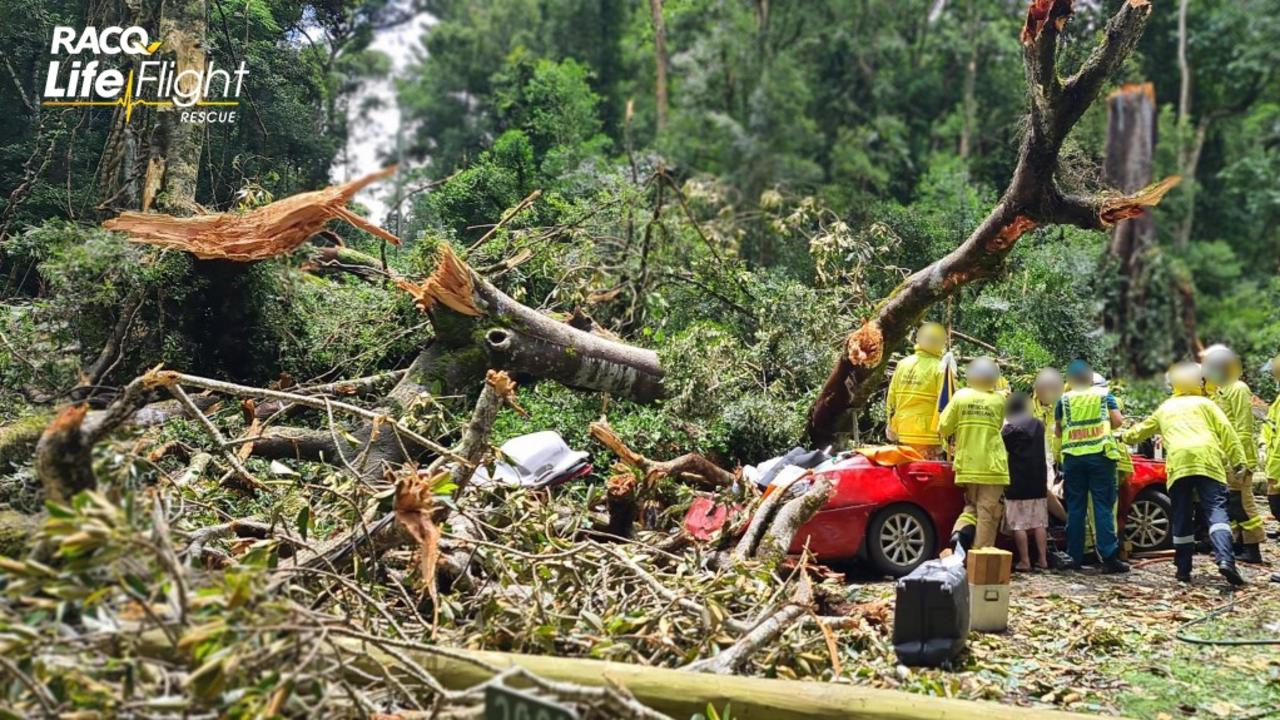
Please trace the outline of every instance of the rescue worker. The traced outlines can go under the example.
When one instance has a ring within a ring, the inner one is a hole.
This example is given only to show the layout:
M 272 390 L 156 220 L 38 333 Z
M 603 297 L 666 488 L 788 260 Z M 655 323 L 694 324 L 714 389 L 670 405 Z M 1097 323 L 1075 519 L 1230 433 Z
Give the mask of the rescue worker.
M 1001 431 L 1004 417 L 1005 401 L 995 390 L 1000 374 L 997 364 L 990 357 L 980 357 L 973 360 L 966 369 L 967 387 L 957 392 L 940 416 L 938 431 L 943 439 L 954 438 L 955 449 L 954 460 L 955 483 L 965 489 L 966 504 L 953 529 L 951 544 L 979 548 L 994 545 L 1003 512 L 1002 497 L 1009 480 L 1008 459 Z
M 1257 468 L 1257 446 L 1252 405 L 1253 393 L 1242 379 L 1242 365 L 1239 356 L 1223 344 L 1215 344 L 1202 352 L 1202 367 L 1209 397 L 1221 408 L 1236 432 L 1242 446 L 1245 471 L 1228 478 L 1229 495 L 1228 512 L 1233 532 L 1239 534 L 1241 544 L 1236 553 L 1237 560 L 1253 564 L 1262 564 L 1260 545 L 1266 538 L 1262 515 L 1259 511 L 1253 491 L 1253 474 Z
M 1193 499 L 1198 495 L 1201 509 L 1209 524 L 1209 536 L 1216 564 L 1220 573 L 1235 587 L 1246 583 L 1237 568 L 1232 550 L 1232 536 L 1227 513 L 1228 494 L 1227 481 L 1232 469 L 1243 469 L 1245 453 L 1236 433 L 1223 411 L 1206 397 L 1201 369 L 1194 363 L 1178 363 L 1171 368 L 1168 375 L 1172 396 L 1161 404 L 1151 416 L 1123 433 L 1124 443 L 1135 444 L 1158 433 L 1162 435 L 1165 452 L 1167 482 L 1173 509 L 1172 526 L 1177 580 L 1189 583 L 1195 544 L 1195 528 L 1193 516 Z
M 1061 441 L 1052 430 L 1054 426 L 1054 414 L 1057 403 L 1063 393 L 1065 385 L 1061 375 L 1055 368 L 1043 368 L 1037 374 L 1033 383 L 1032 402 L 1032 414 L 1045 426 L 1046 454 L 1050 491 L 1047 496 L 1049 514 L 1064 524 L 1068 518 L 1056 490 L 1058 473 L 1057 469 L 1061 459 L 1060 449 Z
M 916 332 L 914 353 L 904 358 L 897 364 L 889 384 L 886 403 L 887 424 L 886 435 L 890 441 L 912 446 L 927 458 L 941 457 L 941 443 L 935 423 L 938 398 L 943 382 L 942 356 L 946 346 L 946 330 L 940 323 L 926 322 Z
M 1055 408 L 1064 391 L 1065 383 L 1060 373 L 1055 368 L 1044 368 L 1038 372 L 1033 384 L 1033 401 L 1032 414 L 1043 423 L 1047 430 L 1054 426 L 1054 416 Z M 1060 460 L 1060 439 L 1051 432 L 1046 432 L 1046 442 L 1049 452 L 1049 461 L 1054 464 Z
M 1055 434 L 1060 438 L 1063 458 L 1062 465 L 1068 517 L 1067 530 L 1068 553 L 1072 559 L 1072 569 L 1079 569 L 1084 560 L 1085 528 L 1089 507 L 1085 497 L 1092 498 L 1092 515 L 1096 532 L 1096 549 L 1105 574 L 1129 572 L 1129 566 L 1120 559 L 1113 508 L 1117 494 L 1117 463 L 1120 448 L 1112 436 L 1112 428 L 1121 426 L 1123 419 L 1113 395 L 1095 386 L 1093 372 L 1087 361 L 1076 359 L 1068 366 L 1067 379 L 1071 389 L 1059 400 L 1055 413 Z
M 1270 406 L 1263 432 L 1266 450 L 1264 471 L 1267 479 L 1267 495 L 1271 514 L 1275 520 L 1280 521 L 1280 393 Z M 1280 383 L 1280 355 L 1268 361 L 1263 367 L 1264 372 Z
M 1115 519 L 1118 512 L 1118 499 L 1120 491 L 1134 475 L 1134 466 L 1127 447 L 1120 446 L 1117 442 L 1117 502 L 1111 507 L 1111 515 L 1117 528 L 1117 538 L 1122 548 L 1121 557 L 1126 557 L 1123 538 L 1119 536 L 1118 523 Z M 1085 556 L 1087 564 L 1088 558 L 1098 556 L 1096 541 L 1096 528 L 1093 520 L 1094 514 L 1092 497 L 1086 496 L 1087 507 L 1085 529 Z M 1117 409 L 1123 414 L 1123 406 L 1121 398 L 1111 391 L 1108 380 L 1096 372 L 1093 376 L 1093 387 L 1116 398 Z

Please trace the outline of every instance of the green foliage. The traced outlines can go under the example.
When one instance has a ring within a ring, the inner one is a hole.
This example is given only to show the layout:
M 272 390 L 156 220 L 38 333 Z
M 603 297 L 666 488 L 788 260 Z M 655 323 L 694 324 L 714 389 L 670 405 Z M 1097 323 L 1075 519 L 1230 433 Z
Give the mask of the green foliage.
M 501 127 L 519 130 L 527 137 L 533 156 L 539 159 L 540 182 L 554 181 L 563 174 L 575 170 L 582 159 L 598 153 L 610 142 L 602 133 L 597 107 L 600 100 L 587 84 L 588 69 L 571 59 L 558 63 L 545 59 L 534 61 L 525 54 L 516 53 L 494 79 L 496 108 Z
M 0 378 L 8 388 L 34 387 L 42 394 L 63 392 L 77 383 L 79 370 L 91 365 L 110 336 L 123 327 L 120 357 L 106 381 L 123 382 L 158 364 L 194 373 L 263 383 L 286 371 L 299 379 L 333 375 L 356 376 L 403 363 L 420 341 L 421 316 L 404 292 L 357 282 L 330 282 L 301 274 L 279 261 L 251 264 L 195 260 L 183 253 L 163 252 L 124 241 L 119 235 L 55 220 L 15 238 L 6 248 L 18 284 L 34 294 L 23 302 L 3 305 L 0 327 L 14 350 L 0 353 Z M 131 323 L 128 310 L 140 299 Z
M 455 237 L 473 239 L 483 236 L 486 228 L 474 227 L 484 222 L 496 222 L 508 208 L 513 206 L 532 189 L 536 168 L 532 148 L 528 138 L 521 130 L 510 130 L 498 138 L 491 149 L 481 154 L 476 164 L 460 173 L 435 192 L 425 196 L 416 205 L 422 220 L 433 226 L 450 231 Z

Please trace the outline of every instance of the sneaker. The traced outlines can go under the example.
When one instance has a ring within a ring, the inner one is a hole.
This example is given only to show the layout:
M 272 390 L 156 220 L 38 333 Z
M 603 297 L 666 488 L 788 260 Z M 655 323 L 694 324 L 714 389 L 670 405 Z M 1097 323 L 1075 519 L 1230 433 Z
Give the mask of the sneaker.
M 1121 574 L 1130 572 L 1130 566 L 1123 561 L 1115 557 L 1102 561 L 1102 574 Z
M 1243 586 L 1247 583 L 1233 562 L 1226 562 L 1218 564 L 1218 569 L 1220 573 L 1232 586 L 1237 587 Z

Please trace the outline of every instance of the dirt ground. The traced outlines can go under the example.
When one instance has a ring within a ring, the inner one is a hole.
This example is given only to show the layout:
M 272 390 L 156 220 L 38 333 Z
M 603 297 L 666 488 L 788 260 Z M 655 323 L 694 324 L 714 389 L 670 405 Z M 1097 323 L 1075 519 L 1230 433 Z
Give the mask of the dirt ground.
M 1176 583 L 1171 560 L 1136 561 L 1129 575 L 1104 576 L 1093 570 L 1071 574 L 1042 573 L 1015 575 L 1011 592 L 1010 627 L 1004 634 L 971 634 L 968 652 L 955 670 L 912 670 L 896 665 L 887 627 L 844 668 L 857 682 L 927 694 L 997 700 L 1021 705 L 1051 705 L 1076 711 L 1165 720 L 1184 717 L 1235 718 L 1280 717 L 1280 645 L 1222 646 L 1192 644 L 1176 638 L 1182 625 L 1230 602 L 1228 610 L 1185 631 L 1188 635 L 1209 639 L 1280 639 L 1280 584 L 1267 582 L 1270 573 L 1280 569 L 1280 543 L 1273 540 L 1265 545 L 1269 567 L 1244 566 L 1251 583 L 1232 596 L 1207 555 L 1197 555 L 1192 585 Z M 894 583 L 872 579 L 860 585 L 866 600 L 892 600 Z

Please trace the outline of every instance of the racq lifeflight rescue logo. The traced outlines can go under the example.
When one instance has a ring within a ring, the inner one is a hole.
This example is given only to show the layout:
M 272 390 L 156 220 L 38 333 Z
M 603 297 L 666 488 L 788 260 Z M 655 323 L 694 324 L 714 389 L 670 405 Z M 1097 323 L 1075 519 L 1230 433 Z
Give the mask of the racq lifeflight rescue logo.
M 200 67 L 181 67 L 175 58 L 159 59 L 156 54 L 164 44 L 163 40 L 151 41 L 146 28 L 113 26 L 99 29 L 91 25 L 80 30 L 67 26 L 57 26 L 54 30 L 50 49 L 51 57 L 43 94 L 43 105 L 58 107 L 124 107 L 126 122 L 131 121 L 135 107 L 171 108 L 180 113 L 181 122 L 220 123 L 235 122 L 244 79 L 249 74 L 243 60 L 235 71 L 216 68 L 213 60 L 200 55 Z M 107 66 L 120 55 L 142 58 L 125 69 Z

